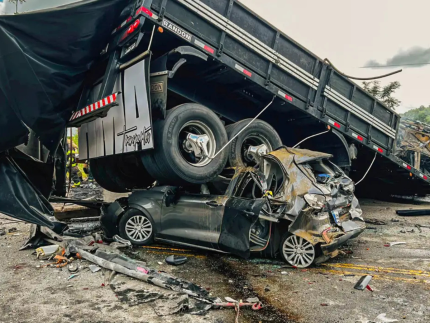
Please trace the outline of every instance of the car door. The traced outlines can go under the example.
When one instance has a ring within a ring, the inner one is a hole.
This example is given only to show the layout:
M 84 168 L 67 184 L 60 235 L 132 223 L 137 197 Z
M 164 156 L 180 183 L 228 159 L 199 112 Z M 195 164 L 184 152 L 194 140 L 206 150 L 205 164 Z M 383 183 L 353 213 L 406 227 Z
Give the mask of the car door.
M 219 238 L 225 205 L 227 197 L 223 196 L 199 194 L 181 194 L 176 201 L 168 206 L 163 205 L 161 219 L 161 230 L 159 234 L 159 238 L 172 241 L 194 245 L 213 249 L 217 249 L 217 245 Z

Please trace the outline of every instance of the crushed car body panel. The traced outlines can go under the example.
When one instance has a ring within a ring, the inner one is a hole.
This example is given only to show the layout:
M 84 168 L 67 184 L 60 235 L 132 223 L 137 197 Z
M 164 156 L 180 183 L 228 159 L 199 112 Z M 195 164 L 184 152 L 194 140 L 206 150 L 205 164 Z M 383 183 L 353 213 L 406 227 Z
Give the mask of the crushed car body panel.
M 338 253 L 337 249 L 348 240 L 360 234 L 365 227 L 358 201 L 353 194 L 354 188 L 353 182 L 339 169 L 329 163 L 328 159 L 331 155 L 306 150 L 283 147 L 264 156 L 258 167 L 237 168 L 224 195 L 198 194 L 188 192 L 185 188 L 166 186 L 157 186 L 150 189 L 134 191 L 127 200 L 119 200 L 105 209 L 102 219 L 111 236 L 116 233 L 114 225 L 122 215 L 130 208 L 138 209 L 151 216 L 156 229 L 155 240 L 225 252 L 248 258 L 251 252 L 259 252 L 265 250 L 271 242 L 276 244 L 278 239 L 272 237 L 273 233 L 272 226 L 288 224 L 286 228 L 288 232 L 304 239 L 314 245 L 320 245 L 324 256 L 333 257 Z

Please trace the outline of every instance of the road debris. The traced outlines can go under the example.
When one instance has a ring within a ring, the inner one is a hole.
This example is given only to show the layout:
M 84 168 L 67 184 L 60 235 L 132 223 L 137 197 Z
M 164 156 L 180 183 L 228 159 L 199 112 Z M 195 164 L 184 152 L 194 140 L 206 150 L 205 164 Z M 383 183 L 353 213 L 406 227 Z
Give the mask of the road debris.
M 50 245 L 42 247 L 36 249 L 36 257 L 39 259 L 46 259 L 50 258 L 53 254 L 55 254 L 60 251 L 60 246 L 58 245 Z
M 391 247 L 397 245 L 406 244 L 406 242 L 390 242 L 386 244 L 383 245 L 386 247 Z
M 376 225 L 385 225 L 388 224 L 384 221 L 378 219 L 372 218 L 367 218 L 363 221 L 365 221 L 365 223 Z
M 74 274 L 70 275 L 67 279 L 67 281 L 68 281 L 78 276 L 80 274 Z
M 9 233 L 14 233 L 18 231 L 16 227 L 13 227 L 9 229 L 8 232 Z
M 396 210 L 396 214 L 400 216 L 430 216 L 430 209 L 418 209 L 414 210 Z
M 98 266 L 94 265 L 89 265 L 88 267 L 92 273 L 95 273 L 101 270 L 102 269 Z
M 70 263 L 72 264 L 69 264 L 67 268 L 68 268 L 68 271 L 72 273 L 76 273 L 79 269 L 79 268 L 78 264 L 74 263 Z
M 368 285 L 372 279 L 372 276 L 368 275 L 364 276 L 362 276 L 357 282 L 354 287 L 355 289 L 360 290 L 364 290 Z
M 165 260 L 167 264 L 176 266 L 181 265 L 187 262 L 188 260 L 188 258 L 184 256 L 179 256 L 171 255 L 167 257 L 166 258 Z
M 386 313 L 381 313 L 383 314 L 379 314 L 376 318 L 375 321 L 378 323 L 386 323 L 396 322 L 400 321 L 396 319 L 391 319 L 386 317 Z
M 4 228 L 0 228 L 0 236 L 6 235 L 6 229 Z

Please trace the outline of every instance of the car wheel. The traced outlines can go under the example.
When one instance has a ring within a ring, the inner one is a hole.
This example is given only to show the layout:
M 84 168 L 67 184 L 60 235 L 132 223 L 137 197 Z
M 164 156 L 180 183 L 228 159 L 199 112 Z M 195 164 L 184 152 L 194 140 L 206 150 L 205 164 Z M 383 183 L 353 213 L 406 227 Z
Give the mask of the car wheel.
M 128 209 L 121 219 L 119 223 L 119 232 L 121 237 L 130 241 L 134 245 L 142 246 L 151 244 L 153 242 L 154 230 L 154 225 L 152 219 L 148 216 L 140 211 L 135 209 Z
M 314 246 L 308 241 L 303 238 L 287 232 L 281 240 L 280 248 L 282 257 L 287 263 L 293 266 L 300 268 L 304 268 L 308 267 L 314 263 L 316 252 Z
M 99 158 L 90 160 L 90 165 L 91 171 L 96 182 L 106 190 L 118 193 L 128 192 L 135 188 L 145 188 L 151 185 L 154 181 L 145 168 L 138 153 L 138 154 L 117 155 Z
M 258 146 L 263 144 L 267 146 L 269 152 L 281 146 L 282 146 L 282 141 L 275 129 L 271 125 L 264 121 L 257 119 L 239 134 L 237 138 L 233 140 L 228 149 L 229 151 L 228 162 L 229 166 L 234 167 L 254 166 L 255 162 L 247 155 L 248 148 L 251 146 Z M 243 128 L 247 126 L 252 119 L 245 119 L 225 127 L 228 135 L 229 140 L 239 133 Z
M 212 180 L 221 173 L 225 166 L 227 159 L 227 150 L 223 150 L 215 159 L 209 158 L 216 154 L 227 142 L 227 135 L 224 127 L 218 116 L 209 109 L 201 105 L 192 103 L 186 103 L 172 109 L 167 112 L 167 116 L 165 120 L 158 120 L 154 124 L 154 145 L 155 149 L 149 153 L 153 155 L 143 157 L 143 161 L 148 170 L 153 177 L 162 182 L 167 182 L 172 185 L 181 185 L 186 183 L 197 184 L 202 184 Z M 197 152 L 192 144 L 190 139 L 195 139 L 198 138 L 204 138 L 206 151 Z

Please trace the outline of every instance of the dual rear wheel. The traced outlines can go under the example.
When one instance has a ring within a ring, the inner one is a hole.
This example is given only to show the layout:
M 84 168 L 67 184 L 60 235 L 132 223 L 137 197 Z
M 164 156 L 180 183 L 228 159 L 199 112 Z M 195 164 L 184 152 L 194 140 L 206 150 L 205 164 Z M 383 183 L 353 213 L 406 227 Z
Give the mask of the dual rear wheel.
M 169 110 L 165 119 L 153 121 L 154 150 L 99 158 L 90 161 L 90 167 L 97 182 L 105 189 L 115 192 L 126 192 L 136 188 L 146 188 L 156 181 L 172 185 L 203 184 L 211 181 L 217 177 L 226 166 L 233 167 L 254 166 L 254 161 L 248 156 L 247 151 L 250 146 L 266 145 L 269 151 L 277 148 L 283 144 L 276 131 L 267 123 L 258 119 L 248 126 L 251 119 L 245 119 L 225 127 L 218 116 L 211 110 L 201 105 L 193 103 L 186 103 Z M 227 142 L 238 134 L 229 146 L 220 152 Z

